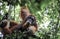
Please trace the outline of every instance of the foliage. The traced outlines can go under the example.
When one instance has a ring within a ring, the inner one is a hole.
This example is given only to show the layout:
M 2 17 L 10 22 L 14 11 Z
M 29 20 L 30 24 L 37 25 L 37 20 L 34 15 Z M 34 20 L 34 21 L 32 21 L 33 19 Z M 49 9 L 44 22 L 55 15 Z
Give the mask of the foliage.
M 10 15 L 12 18 L 11 19 L 13 19 L 14 18 L 14 20 L 18 22 L 21 21 L 21 19 L 20 20 L 18 19 L 20 17 L 18 16 L 20 12 L 20 7 L 21 5 L 25 5 L 26 4 L 30 10 L 30 11 L 36 18 L 37 19 L 37 24 L 38 24 L 38 31 L 34 34 L 42 39 L 60 39 L 60 8 L 59 7 L 60 7 L 60 0 L 23 0 L 21 1 L 21 0 L 16 0 L 15 2 L 14 0 L 11 0 L 11 3 L 9 3 L 11 5 L 13 6 L 11 7 L 12 9 L 10 9 L 12 11 L 6 10 L 7 4 L 8 4 L 8 1 L 7 0 L 1 0 L 1 2 L 0 3 L 2 3 L 2 5 L 0 5 L 0 11 L 2 10 L 3 11 L 3 13 L 5 13 L 8 12 L 12 14 Z M 14 33 L 10 37 L 12 37 L 12 38 L 16 37 L 17 34 L 16 33 Z M 18 38 L 20 38 L 22 36 L 21 33 L 18 32 Z M 0 19 L 2 19 L 2 16 L 5 14 L 2 15 L 2 13 L 0 12 L 1 14 L 0 14 Z M 34 39 L 31 37 L 32 39 Z M 14 10 L 15 10 L 15 13 Z M 22 2 L 20 3 L 20 2 Z M 17 4 L 19 4 L 17 5 Z M 14 6 L 16 6 L 14 7 Z M 18 2 L 17 1 L 18 1 Z M 18 21 L 19 20 L 19 21 Z M 37 38 L 36 39 L 37 39 Z

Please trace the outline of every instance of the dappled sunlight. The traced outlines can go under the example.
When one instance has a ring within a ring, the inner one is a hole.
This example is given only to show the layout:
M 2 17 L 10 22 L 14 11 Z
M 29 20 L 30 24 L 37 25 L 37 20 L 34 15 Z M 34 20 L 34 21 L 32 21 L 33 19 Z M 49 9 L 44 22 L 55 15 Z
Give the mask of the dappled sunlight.
M 22 20 L 21 16 L 20 16 L 20 13 L 21 13 L 21 8 L 24 5 L 24 7 L 28 8 L 31 13 L 33 15 L 36 17 L 36 23 L 37 23 L 38 29 L 35 34 L 37 37 L 40 37 L 40 39 L 60 39 L 60 0 L 10 0 L 8 1 L 8 0 L 0 0 L 0 23 L 2 20 L 3 17 L 4 17 L 5 14 L 8 13 L 9 14 L 8 19 L 6 19 L 10 21 L 10 20 L 13 20 L 16 21 L 17 23 L 22 23 L 23 24 L 22 22 L 23 22 L 24 19 Z M 22 32 L 18 30 L 18 32 L 15 31 L 11 34 L 11 36 L 8 35 L 6 36 L 6 39 L 11 38 L 11 39 L 16 39 L 17 38 L 17 39 L 21 39 L 22 38 L 23 39 L 23 37 L 22 36 L 23 34 L 22 34 L 23 32 Z M 38 38 L 33 38 L 33 37 L 31 37 L 29 39 L 38 39 Z M 1 36 L 3 37 L 1 34 L 3 33 L 0 32 L 0 38 Z M 31 29 L 32 31 L 33 29 Z M 19 26 L 21 26 L 19 25 Z M 26 13 L 26 12 L 25 12 Z M 23 15 L 24 16 L 24 15 Z M 26 25 L 25 25 L 26 26 Z M 30 26 L 30 25 L 29 25 Z M 32 28 L 32 27 L 31 27 Z M 30 28 L 29 29 L 30 29 Z M 20 32 L 21 32 L 21 33 Z M 30 32 L 31 33 L 31 32 Z

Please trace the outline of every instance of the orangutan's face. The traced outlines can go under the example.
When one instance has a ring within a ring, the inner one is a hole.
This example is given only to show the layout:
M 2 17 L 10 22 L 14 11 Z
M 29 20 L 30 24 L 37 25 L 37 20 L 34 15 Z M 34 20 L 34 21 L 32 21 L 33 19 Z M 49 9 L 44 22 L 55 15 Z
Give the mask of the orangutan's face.
M 27 16 L 30 14 L 29 10 L 26 8 L 21 8 L 21 18 L 24 20 L 26 17 Z
M 21 18 L 23 19 L 27 16 L 26 12 L 27 14 L 26 10 L 21 10 Z

